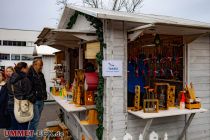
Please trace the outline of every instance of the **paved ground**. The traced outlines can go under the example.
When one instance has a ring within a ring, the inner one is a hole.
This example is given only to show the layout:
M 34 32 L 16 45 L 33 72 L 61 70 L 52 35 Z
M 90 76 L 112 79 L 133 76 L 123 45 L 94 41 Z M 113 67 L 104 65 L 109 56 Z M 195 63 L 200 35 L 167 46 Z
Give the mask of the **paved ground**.
M 54 121 L 54 120 L 58 119 L 58 115 L 57 115 L 56 111 L 58 111 L 59 107 L 57 104 L 53 103 L 54 104 L 45 104 L 44 109 L 42 113 L 42 115 L 40 121 L 39 127 L 38 129 L 40 130 L 45 128 L 46 126 L 46 122 L 50 121 Z M 8 139 L 3 136 L 3 131 L 1 128 L 0 133 L 0 140 L 6 140 Z

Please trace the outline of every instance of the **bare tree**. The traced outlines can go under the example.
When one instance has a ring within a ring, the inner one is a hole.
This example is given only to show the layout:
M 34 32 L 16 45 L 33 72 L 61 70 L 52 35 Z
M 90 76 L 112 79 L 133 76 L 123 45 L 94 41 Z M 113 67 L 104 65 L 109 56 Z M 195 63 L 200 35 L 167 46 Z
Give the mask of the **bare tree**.
M 126 10 L 128 12 L 135 12 L 136 9 L 142 5 L 140 4 L 144 1 L 142 0 L 82 0 L 82 1 L 84 5 L 84 6 L 96 8 L 108 9 L 116 11 Z M 63 7 L 67 5 L 67 3 L 71 0 L 57 0 L 57 5 L 61 6 L 60 10 L 61 9 L 63 9 Z
M 119 11 L 124 7 L 126 0 L 114 0 L 113 6 L 112 10 L 117 11 Z
M 88 6 L 98 8 L 110 9 L 115 11 L 119 11 L 124 9 L 125 10 L 128 12 L 135 12 L 136 9 L 140 6 L 143 1 L 144 0 L 112 0 L 110 3 L 110 0 L 109 0 L 109 6 L 108 6 L 109 8 L 104 7 L 104 4 L 102 4 L 108 2 L 107 0 L 83 0 L 83 3 Z M 103 1 L 105 2 L 102 2 Z
M 127 12 L 135 12 L 136 8 L 140 6 L 142 5 L 140 4 L 144 1 L 142 0 L 126 0 L 125 5 L 125 9 L 126 7 Z
M 101 5 L 102 7 L 102 0 L 83 0 L 83 3 L 89 6 L 96 8 L 100 8 Z

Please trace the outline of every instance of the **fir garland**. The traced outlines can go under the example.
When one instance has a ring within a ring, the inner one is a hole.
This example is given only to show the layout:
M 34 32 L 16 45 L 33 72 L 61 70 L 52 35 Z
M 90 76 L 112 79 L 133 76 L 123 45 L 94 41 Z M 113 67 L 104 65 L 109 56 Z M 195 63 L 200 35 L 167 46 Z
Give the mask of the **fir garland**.
M 70 18 L 70 20 L 67 26 L 67 29 L 71 29 L 75 23 L 77 19 L 78 15 L 80 15 L 85 16 L 88 21 L 92 23 L 90 24 L 96 29 L 96 33 L 98 37 L 98 39 L 100 43 L 100 51 L 96 56 L 96 60 L 99 66 L 99 83 L 97 89 L 98 90 L 98 94 L 96 98 L 96 109 L 98 113 L 98 120 L 99 122 L 97 130 L 96 128 L 96 133 L 98 140 L 102 140 L 103 136 L 103 128 L 104 130 L 103 123 L 103 114 L 104 110 L 103 106 L 103 102 L 104 84 L 104 79 L 102 75 L 102 68 L 103 52 L 103 48 L 107 47 L 106 46 L 105 42 L 104 44 L 103 29 L 103 25 L 102 21 L 92 16 L 82 13 L 78 11 L 75 11 L 74 16 L 73 14 Z

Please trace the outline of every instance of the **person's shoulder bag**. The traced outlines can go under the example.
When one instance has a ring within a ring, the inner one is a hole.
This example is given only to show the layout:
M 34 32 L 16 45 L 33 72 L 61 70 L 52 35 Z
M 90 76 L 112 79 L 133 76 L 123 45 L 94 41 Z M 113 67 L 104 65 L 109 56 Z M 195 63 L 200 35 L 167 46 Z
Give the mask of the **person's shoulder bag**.
M 33 108 L 33 104 L 28 100 L 20 100 L 16 98 L 14 92 L 15 92 L 14 87 L 14 85 L 11 85 L 12 91 L 14 95 L 14 115 L 16 119 L 19 123 L 23 123 L 28 122 L 32 120 L 34 116 Z

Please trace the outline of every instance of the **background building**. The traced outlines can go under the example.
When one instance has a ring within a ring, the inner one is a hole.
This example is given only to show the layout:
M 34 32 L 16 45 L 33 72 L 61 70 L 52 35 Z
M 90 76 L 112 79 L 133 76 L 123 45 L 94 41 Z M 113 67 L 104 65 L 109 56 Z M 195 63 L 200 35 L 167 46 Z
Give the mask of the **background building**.
M 34 57 L 33 52 L 36 46 L 36 49 L 39 57 L 42 57 L 44 63 L 43 72 L 45 76 L 48 90 L 49 89 L 51 82 L 50 82 L 52 78 L 53 78 L 55 74 L 53 71 L 55 58 L 53 53 L 57 51 L 57 50 L 47 46 L 37 47 L 34 43 L 37 38 L 38 34 L 39 36 L 40 31 L 29 30 L 9 29 L 0 29 L 0 69 L 3 70 L 7 67 L 10 66 L 15 66 L 18 62 L 23 61 L 31 65 Z

